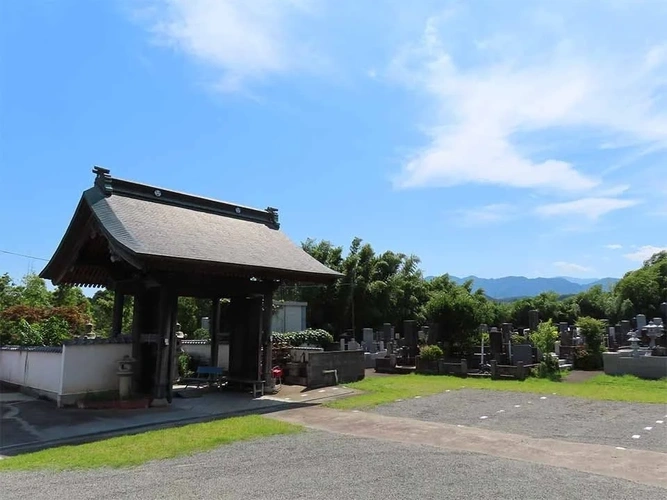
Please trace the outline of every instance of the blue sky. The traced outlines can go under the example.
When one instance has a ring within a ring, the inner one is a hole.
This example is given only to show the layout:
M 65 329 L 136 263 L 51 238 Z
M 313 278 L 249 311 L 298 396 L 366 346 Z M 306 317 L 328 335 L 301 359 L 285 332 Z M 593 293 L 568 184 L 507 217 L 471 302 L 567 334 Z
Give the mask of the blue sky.
M 426 274 L 602 277 L 619 276 L 667 245 L 667 31 L 667 2 L 655 0 L 464 1 L 241 0 L 124 0 L 97 2 L 78 0 L 0 2 L 0 250 L 49 258 L 57 246 L 83 190 L 92 184 L 94 163 L 111 169 L 115 176 L 259 207 L 278 206 L 284 231 L 297 242 L 310 237 L 345 245 L 358 235 L 379 251 L 390 249 L 420 256 Z M 44 262 L 0 253 L 0 270 L 19 278 L 31 268 L 39 272 Z

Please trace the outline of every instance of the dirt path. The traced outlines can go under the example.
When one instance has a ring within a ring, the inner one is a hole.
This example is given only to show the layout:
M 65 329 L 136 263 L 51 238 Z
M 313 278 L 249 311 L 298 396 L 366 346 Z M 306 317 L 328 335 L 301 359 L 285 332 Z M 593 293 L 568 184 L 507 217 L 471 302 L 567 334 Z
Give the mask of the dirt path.
M 643 484 L 667 488 L 667 454 L 650 451 L 617 448 L 609 446 L 562 441 L 553 439 L 537 438 L 483 429 L 441 423 L 421 421 L 356 411 L 341 411 L 320 407 L 288 410 L 276 413 L 269 417 L 314 429 L 352 436 L 478 453 L 498 457 L 569 469 L 637 482 Z

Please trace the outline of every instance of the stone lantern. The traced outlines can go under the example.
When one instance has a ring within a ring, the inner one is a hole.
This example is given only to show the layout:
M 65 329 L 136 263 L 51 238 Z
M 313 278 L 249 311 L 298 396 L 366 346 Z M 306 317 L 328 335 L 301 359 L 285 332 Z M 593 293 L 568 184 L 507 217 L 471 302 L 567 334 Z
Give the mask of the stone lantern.
M 128 355 L 125 355 L 122 359 L 118 361 L 118 369 L 117 374 L 119 378 L 119 393 L 120 399 L 125 399 L 129 398 L 131 394 L 133 370 L 134 364 L 137 361 Z
M 647 332 L 647 336 L 650 338 L 650 342 L 649 347 L 651 349 L 655 347 L 655 340 L 663 335 L 663 329 L 661 324 L 658 324 L 652 320 L 647 324 L 646 328 Z

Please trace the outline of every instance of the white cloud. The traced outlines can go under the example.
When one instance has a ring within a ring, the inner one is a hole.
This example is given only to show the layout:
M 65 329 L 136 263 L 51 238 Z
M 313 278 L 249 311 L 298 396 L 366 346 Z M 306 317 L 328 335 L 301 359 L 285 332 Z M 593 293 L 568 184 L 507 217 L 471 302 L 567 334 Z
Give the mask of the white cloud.
M 420 41 L 399 50 L 390 67 L 390 74 L 404 84 L 428 96 L 433 104 L 432 123 L 428 130 L 429 143 L 408 160 L 394 182 L 400 187 L 451 186 L 472 183 L 500 185 L 518 188 L 554 188 L 564 192 L 576 192 L 604 186 L 601 178 L 593 172 L 585 172 L 564 154 L 536 155 L 525 138 L 528 134 L 570 131 L 596 136 L 596 148 L 601 137 L 628 145 L 639 144 L 667 148 L 667 115 L 656 102 L 665 80 L 667 56 L 664 44 L 638 48 L 635 54 L 622 54 L 591 36 L 576 37 L 567 16 L 558 14 L 559 3 L 547 2 L 551 12 L 533 16 L 534 30 L 506 26 L 507 33 L 492 33 L 482 42 L 472 34 L 473 44 L 458 57 L 455 49 L 466 42 L 457 26 L 465 22 L 449 12 L 445 21 L 436 16 L 429 19 Z M 545 43 L 540 30 L 558 33 Z M 604 200 L 604 207 L 614 206 L 612 200 Z M 629 200 L 618 200 L 621 206 L 629 206 Z M 521 12 L 512 12 L 510 17 L 521 18 Z
M 536 211 L 539 215 L 546 216 L 580 216 L 591 220 L 595 220 L 608 213 L 617 210 L 631 207 L 640 203 L 636 200 L 632 200 L 611 198 L 599 197 L 584 198 L 566 202 L 547 204 L 537 207 Z
M 500 222 L 507 220 L 513 216 L 515 212 L 514 206 L 507 204 L 492 204 L 476 208 L 457 210 L 455 213 L 456 221 L 464 226 L 477 225 L 481 225 Z
M 642 262 L 647 260 L 657 253 L 663 251 L 667 251 L 667 246 L 663 247 L 659 247 L 651 245 L 640 246 L 636 251 L 623 255 L 628 259 L 633 261 Z
M 152 8 L 143 17 L 150 31 L 154 33 L 158 42 L 167 44 L 220 72 L 219 80 L 215 86 L 222 91 L 239 91 L 247 80 L 260 80 L 271 74 L 278 74 L 297 69 L 302 70 L 314 61 L 315 57 L 308 50 L 306 40 L 297 40 L 290 28 L 294 27 L 293 18 L 310 13 L 308 0 L 285 0 L 281 1 L 265 0 L 154 0 Z
M 623 248 L 624 247 L 620 244 L 609 244 L 605 245 L 605 248 L 612 250 L 618 250 Z
M 570 275 L 575 274 L 589 273 L 593 270 L 589 267 L 588 267 L 574 263 L 560 261 L 553 263 L 553 266 L 557 268 L 561 271 Z

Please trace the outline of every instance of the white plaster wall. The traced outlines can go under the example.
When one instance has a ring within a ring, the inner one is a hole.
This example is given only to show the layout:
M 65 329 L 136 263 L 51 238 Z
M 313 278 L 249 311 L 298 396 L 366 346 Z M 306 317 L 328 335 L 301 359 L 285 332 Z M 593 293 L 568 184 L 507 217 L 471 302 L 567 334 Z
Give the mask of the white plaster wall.
M 60 394 L 64 396 L 74 394 L 84 394 L 88 392 L 93 392 L 117 390 L 119 385 L 117 373 L 118 367 L 118 361 L 126 355 L 131 355 L 132 349 L 132 344 L 93 344 L 91 345 L 71 345 L 63 347 L 64 360 L 63 365 L 62 384 Z
M 210 361 L 210 355 L 211 349 L 210 344 L 182 344 L 181 346 L 185 352 L 192 356 Z M 229 344 L 225 343 L 221 343 L 218 347 L 218 366 L 225 370 L 229 370 Z
M 54 352 L 45 352 L 22 350 L 0 350 L 0 380 L 13 384 L 32 388 L 37 390 L 51 393 L 55 395 L 59 394 L 61 383 L 62 353 Z

